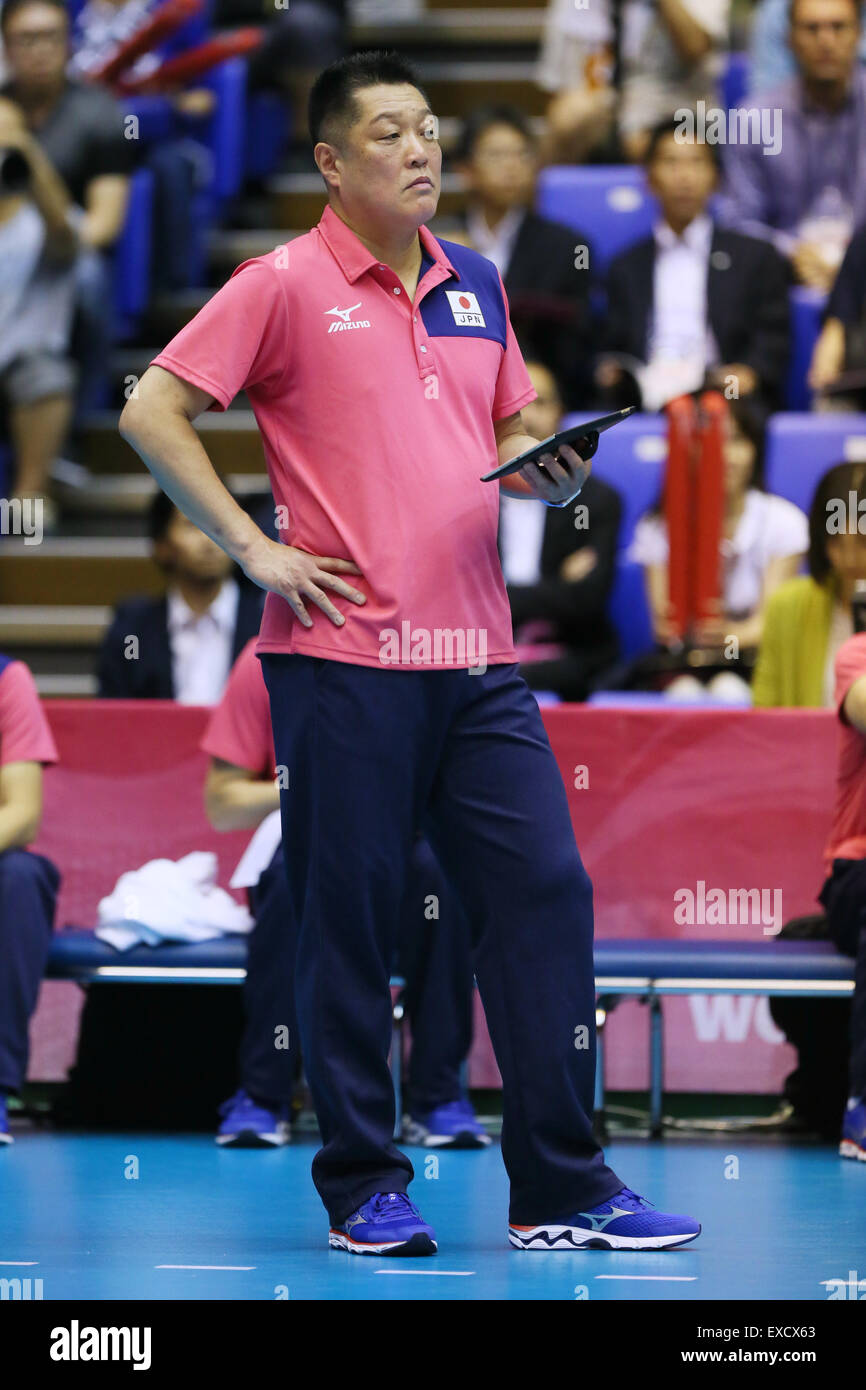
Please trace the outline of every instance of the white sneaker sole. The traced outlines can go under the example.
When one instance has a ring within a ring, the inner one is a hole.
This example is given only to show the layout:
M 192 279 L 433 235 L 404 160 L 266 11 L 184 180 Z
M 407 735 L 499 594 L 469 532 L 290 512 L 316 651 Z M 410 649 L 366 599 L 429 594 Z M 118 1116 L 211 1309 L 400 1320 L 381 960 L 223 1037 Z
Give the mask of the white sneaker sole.
M 14 1142 L 12 1135 L 7 1132 L 0 1132 L 0 1144 L 12 1145 Z
M 329 1247 L 336 1249 L 341 1249 L 353 1254 L 381 1256 L 385 1255 L 402 1254 L 409 1256 L 425 1256 L 435 1254 L 438 1248 L 437 1242 L 422 1235 L 415 1235 L 408 1241 L 369 1243 L 354 1240 L 343 1232 L 332 1228 L 329 1232 Z
M 509 1241 L 516 1249 L 554 1251 L 595 1248 L 612 1250 L 617 1249 L 662 1249 L 684 1244 L 697 1238 L 701 1229 L 693 1233 L 673 1233 L 657 1236 L 631 1237 L 573 1227 L 548 1224 L 543 1226 L 525 1227 L 509 1226 Z
M 280 1124 L 276 1131 L 262 1133 L 252 1130 L 242 1131 L 229 1135 L 216 1135 L 216 1142 L 219 1146 L 226 1147 L 249 1148 L 264 1148 L 285 1146 L 291 1142 L 291 1130 L 289 1124 Z
M 866 1149 L 861 1148 L 854 1140 L 842 1140 L 839 1149 L 840 1156 L 850 1159 L 866 1162 Z

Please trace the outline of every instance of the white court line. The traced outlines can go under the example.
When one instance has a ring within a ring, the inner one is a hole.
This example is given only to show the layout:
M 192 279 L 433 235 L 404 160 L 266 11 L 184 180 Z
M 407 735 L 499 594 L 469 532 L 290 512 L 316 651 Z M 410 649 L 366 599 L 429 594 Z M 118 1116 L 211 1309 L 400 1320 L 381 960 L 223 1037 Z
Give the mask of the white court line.
M 374 1271 L 375 1274 L 398 1275 L 421 1275 L 429 1277 L 440 1277 L 444 1276 L 461 1277 L 468 1277 L 475 1274 L 475 1271 L 418 1270 L 410 1270 L 386 1268 Z
M 593 1276 L 597 1279 L 616 1280 L 632 1280 L 666 1282 L 691 1282 L 696 1281 L 697 1276 L 649 1276 L 609 1274 L 607 1275 L 599 1275 Z
M 207 1265 L 169 1264 L 163 1264 L 153 1267 L 157 1269 L 203 1270 L 214 1270 L 245 1271 L 254 1270 L 256 1266 L 229 1266 Z
M 39 1263 L 35 1261 L 4 1261 L 0 1260 L 0 1266 L 13 1266 L 17 1267 L 26 1266 L 34 1266 Z

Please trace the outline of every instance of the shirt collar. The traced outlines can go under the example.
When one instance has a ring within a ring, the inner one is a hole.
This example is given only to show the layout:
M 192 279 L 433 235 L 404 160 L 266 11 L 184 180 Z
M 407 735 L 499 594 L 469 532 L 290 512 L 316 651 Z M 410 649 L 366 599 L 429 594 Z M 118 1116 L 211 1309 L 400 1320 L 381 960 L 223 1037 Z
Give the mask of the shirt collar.
M 481 248 L 498 244 L 508 246 L 516 237 L 522 223 L 526 210 L 520 206 L 510 209 L 501 220 L 496 229 L 491 230 L 479 207 L 470 206 L 467 212 L 467 228 L 474 244 Z
M 712 240 L 713 232 L 713 222 L 708 213 L 701 213 L 684 230 L 681 236 L 678 236 L 666 221 L 662 220 L 655 225 L 654 232 L 656 244 L 661 250 L 670 250 L 682 245 L 694 250 L 707 254 Z
M 336 259 L 348 282 L 353 283 L 368 270 L 381 264 L 328 203 L 316 228 Z M 459 280 L 460 276 L 436 239 L 423 224 L 419 229 L 422 252 L 426 251 L 430 258 L 446 272 L 437 278 L 444 279 L 449 273 Z
M 217 595 L 205 613 L 195 615 L 178 589 L 171 589 L 167 596 L 167 625 L 170 632 L 176 632 L 197 623 L 204 617 L 210 617 L 221 632 L 228 634 L 233 632 L 236 620 L 239 597 L 239 589 L 236 580 L 230 578 L 225 580 Z

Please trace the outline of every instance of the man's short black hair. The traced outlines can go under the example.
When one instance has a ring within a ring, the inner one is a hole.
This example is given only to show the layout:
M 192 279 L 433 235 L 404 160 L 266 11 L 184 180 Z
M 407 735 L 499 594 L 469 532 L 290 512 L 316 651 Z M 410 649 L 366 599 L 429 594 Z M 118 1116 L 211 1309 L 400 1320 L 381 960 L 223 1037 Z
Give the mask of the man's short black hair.
M 471 113 L 463 123 L 454 152 L 455 158 L 459 163 L 471 159 L 478 142 L 487 130 L 496 125 L 506 125 L 517 131 L 531 147 L 536 145 L 534 133 L 527 117 L 518 108 L 509 104 L 501 103 L 482 106 Z
M 17 12 L 35 3 L 39 3 L 49 5 L 61 11 L 67 21 L 69 20 L 69 11 L 65 0 L 5 0 L 0 13 L 0 28 L 5 32 L 9 21 Z
M 828 524 L 831 503 L 842 501 L 847 516 L 850 492 L 855 494 L 859 516 L 861 503 L 866 503 L 866 463 L 842 462 L 831 467 L 819 481 L 809 513 L 809 548 L 807 560 L 810 575 L 817 583 L 822 583 L 832 571 L 827 546 L 829 537 Z
M 150 506 L 148 514 L 148 534 L 152 543 L 156 543 L 165 539 L 173 518 L 177 510 L 176 506 L 169 496 L 160 489 L 156 490 Z
M 680 116 L 671 115 L 656 123 L 650 131 L 647 145 L 643 160 L 645 166 L 649 167 L 656 157 L 659 146 L 663 140 L 672 137 L 676 137 L 684 127 L 684 123 Z M 717 172 L 721 171 L 722 164 L 720 148 L 717 144 L 706 142 L 696 142 L 706 149 L 716 168 Z M 693 112 L 693 126 L 697 120 Z M 688 143 L 688 141 L 678 141 L 678 143 Z
M 429 97 L 419 81 L 413 66 L 394 50 L 371 50 L 343 57 L 331 64 L 319 74 L 310 93 L 308 105 L 308 123 L 313 148 L 320 141 L 341 146 L 349 129 L 359 118 L 360 113 L 354 96 L 357 92 L 366 87 L 380 85 L 410 85 L 416 87 L 429 104 Z

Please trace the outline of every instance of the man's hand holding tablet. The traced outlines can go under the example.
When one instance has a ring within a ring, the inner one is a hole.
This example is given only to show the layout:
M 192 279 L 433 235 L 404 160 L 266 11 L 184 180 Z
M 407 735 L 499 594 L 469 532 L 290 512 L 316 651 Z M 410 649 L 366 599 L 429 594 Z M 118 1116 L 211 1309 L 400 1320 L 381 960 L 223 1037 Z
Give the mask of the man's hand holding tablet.
M 528 484 L 531 495 L 552 506 L 563 507 L 578 496 L 591 470 L 591 460 L 597 449 L 600 434 L 634 412 L 634 407 L 571 427 L 542 441 L 481 477 L 483 481 L 499 480 L 517 474 Z

